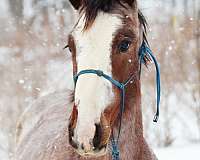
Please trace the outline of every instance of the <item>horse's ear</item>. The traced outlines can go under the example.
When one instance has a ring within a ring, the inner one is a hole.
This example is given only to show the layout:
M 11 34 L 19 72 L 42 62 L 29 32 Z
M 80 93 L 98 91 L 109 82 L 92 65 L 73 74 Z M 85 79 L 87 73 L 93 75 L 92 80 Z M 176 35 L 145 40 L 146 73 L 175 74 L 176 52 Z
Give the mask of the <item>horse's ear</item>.
M 78 10 L 80 8 L 81 4 L 81 1 L 83 0 L 69 0 L 72 5 L 74 8 L 74 9 Z
M 122 0 L 126 3 L 130 5 L 128 6 L 135 7 L 137 6 L 137 0 Z

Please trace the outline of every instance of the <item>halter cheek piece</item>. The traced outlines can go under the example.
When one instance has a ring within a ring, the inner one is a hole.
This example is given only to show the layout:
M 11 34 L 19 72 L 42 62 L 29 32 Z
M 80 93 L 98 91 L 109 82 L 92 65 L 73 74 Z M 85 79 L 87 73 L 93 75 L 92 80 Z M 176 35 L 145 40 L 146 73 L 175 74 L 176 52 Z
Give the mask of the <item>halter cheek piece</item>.
M 140 65 L 139 74 L 138 72 L 134 73 L 123 83 L 120 82 L 114 79 L 108 75 L 104 73 L 102 72 L 104 71 L 92 69 L 82 70 L 78 73 L 74 75 L 74 80 L 75 88 L 79 77 L 82 75 L 87 74 L 95 74 L 100 77 L 102 77 L 107 80 L 109 81 L 120 90 L 121 96 L 120 107 L 120 111 L 119 115 L 120 123 L 119 127 L 117 140 L 114 139 L 113 132 L 112 135 L 111 143 L 112 147 L 112 159 L 115 160 L 119 160 L 120 154 L 118 147 L 118 143 L 121 129 L 122 116 L 124 111 L 125 105 L 125 91 L 126 87 L 129 83 L 134 81 L 138 76 L 138 74 L 140 78 L 142 63 L 145 63 L 145 56 L 146 56 L 150 57 L 153 61 L 155 65 L 156 71 L 156 76 L 157 94 L 157 110 L 153 120 L 153 122 L 157 122 L 159 117 L 159 113 L 160 95 L 160 70 L 157 61 L 148 45 L 144 40 L 139 50 L 139 59 Z

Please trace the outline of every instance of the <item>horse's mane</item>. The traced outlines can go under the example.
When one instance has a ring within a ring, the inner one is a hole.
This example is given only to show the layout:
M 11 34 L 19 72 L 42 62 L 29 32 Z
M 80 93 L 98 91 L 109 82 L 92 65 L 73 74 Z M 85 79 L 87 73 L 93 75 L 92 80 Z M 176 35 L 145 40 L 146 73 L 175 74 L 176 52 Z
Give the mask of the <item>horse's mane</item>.
M 148 41 L 146 36 L 147 32 L 148 25 L 147 21 L 145 17 L 141 11 L 142 10 L 138 10 L 138 16 L 140 24 L 142 28 L 143 34 L 143 39 L 148 45 Z

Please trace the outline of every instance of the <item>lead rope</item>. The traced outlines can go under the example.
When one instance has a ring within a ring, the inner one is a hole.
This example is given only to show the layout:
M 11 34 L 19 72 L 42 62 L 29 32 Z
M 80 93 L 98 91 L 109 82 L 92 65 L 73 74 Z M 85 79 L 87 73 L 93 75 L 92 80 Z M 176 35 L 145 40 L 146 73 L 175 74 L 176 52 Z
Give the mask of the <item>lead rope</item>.
M 120 112 L 119 117 L 120 121 L 118 133 L 117 140 L 115 140 L 113 132 L 113 129 L 112 132 L 111 138 L 112 152 L 112 160 L 120 160 L 120 151 L 118 145 L 119 140 L 121 131 L 122 118 L 124 110 L 125 102 L 125 86 L 129 83 L 125 84 L 127 83 L 123 84 L 122 85 L 120 89 L 121 89 L 121 97 L 120 108 Z
M 121 91 L 121 96 L 120 109 L 119 118 L 120 120 L 118 134 L 117 139 L 114 138 L 113 129 L 112 132 L 111 138 L 112 152 L 112 160 L 120 160 L 120 152 L 118 144 L 120 136 L 121 131 L 122 119 L 125 106 L 125 88 L 129 83 L 130 81 L 134 81 L 137 76 L 138 72 L 137 74 L 134 74 L 131 76 L 130 77 L 125 83 L 121 83 L 120 89 Z
M 144 41 L 143 40 L 142 46 L 141 46 L 139 51 L 140 63 L 140 75 L 141 73 L 141 68 L 142 63 L 146 62 L 144 61 L 144 57 L 147 56 L 151 58 L 151 61 L 152 59 L 155 65 L 156 71 L 156 80 L 157 92 L 157 96 L 156 100 L 157 104 L 157 108 L 156 113 L 154 117 L 153 122 L 158 122 L 160 109 L 159 110 L 160 100 L 161 87 L 160 80 L 160 69 L 157 61 L 153 54 L 153 53 L 146 42 Z
M 124 86 L 121 89 L 121 99 L 119 119 L 120 119 L 119 126 L 118 134 L 117 139 L 118 140 L 115 140 L 113 132 L 113 129 L 112 132 L 111 138 L 112 152 L 112 160 L 120 160 L 120 151 L 118 145 L 120 134 L 121 132 L 122 118 L 124 110 L 125 102 L 125 85 L 121 85 Z
M 111 139 L 112 153 L 112 160 L 120 160 L 120 153 L 118 145 L 118 140 L 115 140 L 113 133 L 113 130 L 112 132 Z

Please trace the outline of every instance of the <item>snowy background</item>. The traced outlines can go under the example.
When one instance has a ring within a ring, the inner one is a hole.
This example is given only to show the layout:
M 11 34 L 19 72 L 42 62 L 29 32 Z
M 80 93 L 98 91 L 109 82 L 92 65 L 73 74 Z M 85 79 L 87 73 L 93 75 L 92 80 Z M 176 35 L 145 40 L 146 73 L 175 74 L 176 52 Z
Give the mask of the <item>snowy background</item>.
M 145 136 L 150 144 L 154 149 L 160 160 L 182 160 L 187 159 L 200 160 L 200 0 L 140 0 L 140 7 L 147 18 L 150 27 L 148 36 L 152 49 L 160 62 L 162 82 L 161 116 L 158 124 L 154 124 L 152 120 L 155 109 L 155 99 L 153 95 L 155 94 L 154 70 L 153 65 L 143 69 L 142 81 L 143 111 Z M 72 80 L 70 56 L 62 48 L 66 45 L 67 35 L 71 28 L 74 21 L 72 9 L 70 7 L 67 0 L 0 0 L 0 82 L 0 160 L 7 160 L 12 159 L 14 146 L 14 138 L 16 122 L 20 115 L 27 106 L 36 99 L 40 97 L 56 91 L 60 91 L 66 88 L 72 88 Z

